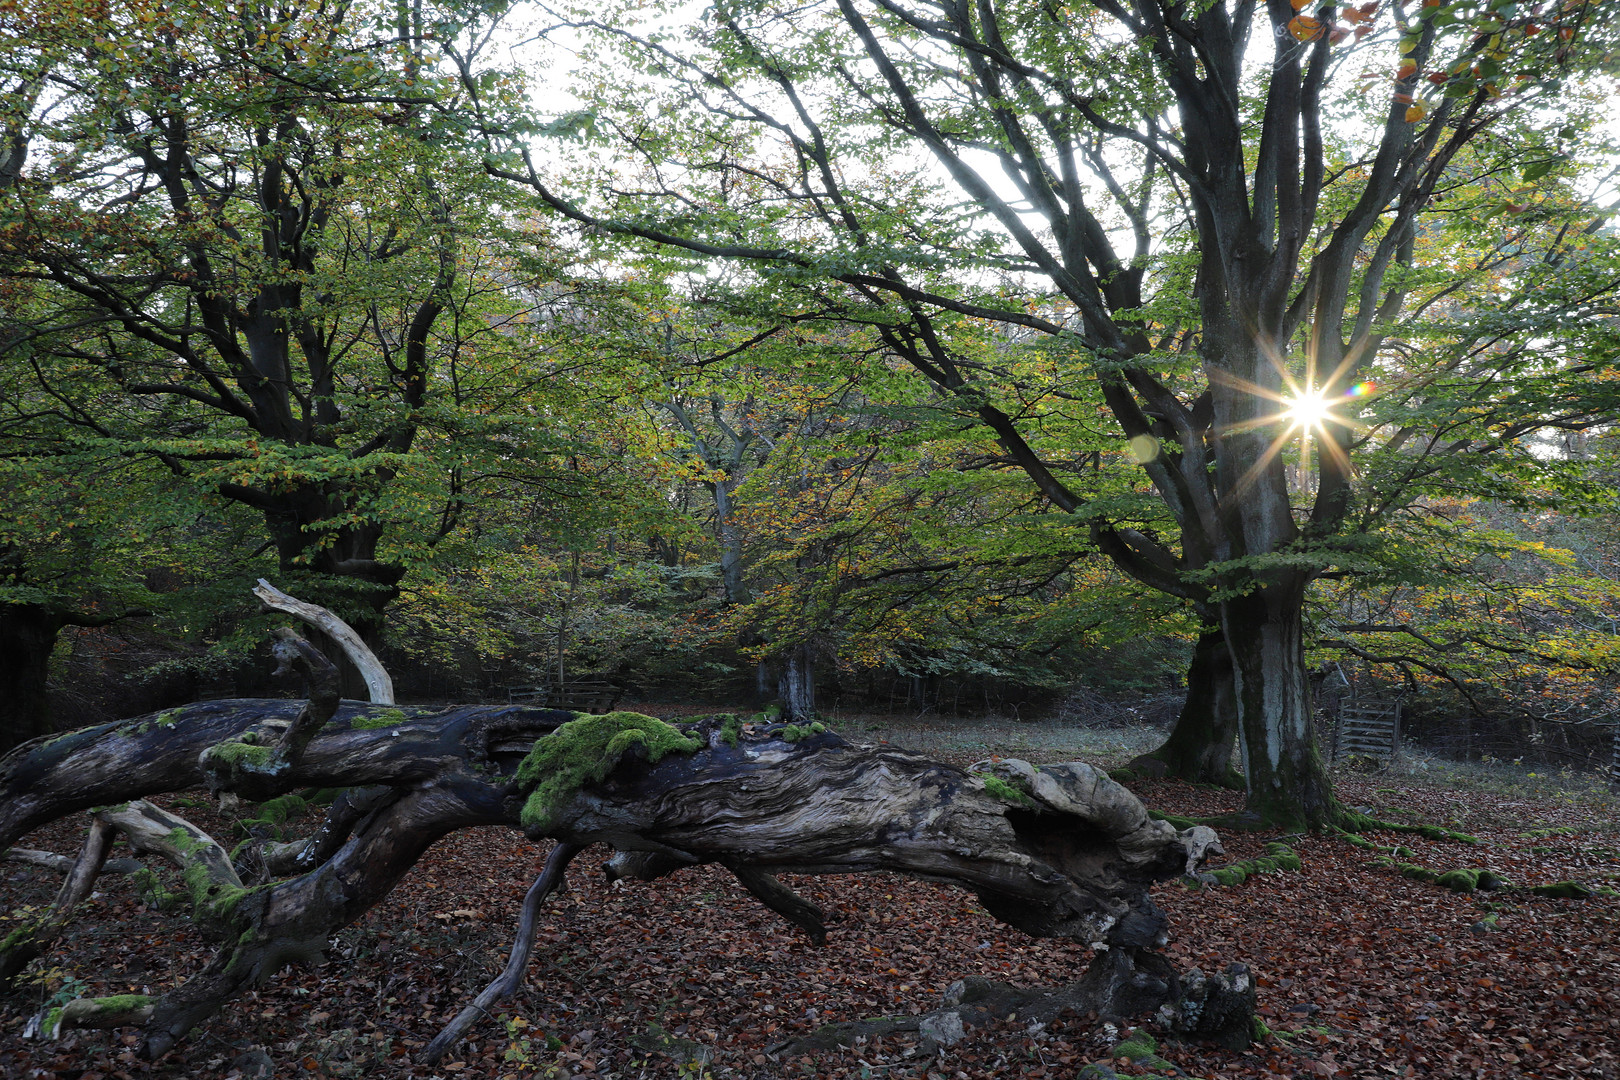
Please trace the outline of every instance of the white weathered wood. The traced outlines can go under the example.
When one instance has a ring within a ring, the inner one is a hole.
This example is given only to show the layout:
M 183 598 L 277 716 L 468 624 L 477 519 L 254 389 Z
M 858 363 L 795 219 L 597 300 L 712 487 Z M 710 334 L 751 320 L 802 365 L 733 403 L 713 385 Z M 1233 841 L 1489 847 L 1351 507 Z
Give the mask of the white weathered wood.
M 76 863 L 76 858 L 57 853 L 31 849 L 9 848 L 0 856 L 3 860 L 37 865 L 66 875 Z M 138 859 L 110 859 L 102 866 L 101 873 L 122 874 L 132 873 L 142 866 Z
M 297 599 L 274 587 L 266 579 L 260 579 L 253 591 L 266 608 L 291 615 L 319 629 L 340 646 L 366 682 L 369 699 L 374 704 L 389 705 L 396 704 L 391 678 L 382 663 L 353 628 L 326 608 Z

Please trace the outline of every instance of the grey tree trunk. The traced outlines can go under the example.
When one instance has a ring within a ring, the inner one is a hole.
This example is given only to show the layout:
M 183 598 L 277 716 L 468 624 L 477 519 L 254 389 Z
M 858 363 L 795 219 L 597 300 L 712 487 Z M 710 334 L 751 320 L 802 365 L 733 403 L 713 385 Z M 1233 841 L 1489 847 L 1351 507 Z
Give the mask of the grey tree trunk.
M 1235 661 L 1235 687 L 1240 705 L 1240 744 L 1247 795 L 1245 813 L 1259 820 L 1288 827 L 1318 828 L 1336 822 L 1342 814 L 1316 743 L 1310 696 L 1309 675 L 1304 658 L 1302 609 L 1297 599 L 1266 589 L 1223 604 L 1223 626 Z
M 805 721 L 815 718 L 815 669 L 813 653 L 807 642 L 795 646 L 782 658 L 778 682 L 778 696 L 783 706 L 785 718 L 795 721 Z
M 1205 630 L 1197 640 L 1187 676 L 1187 696 L 1172 731 L 1160 747 L 1133 760 L 1129 767 L 1140 772 L 1173 777 L 1193 782 L 1242 788 L 1244 782 L 1231 765 L 1239 728 L 1234 664 L 1224 634 L 1217 627 Z

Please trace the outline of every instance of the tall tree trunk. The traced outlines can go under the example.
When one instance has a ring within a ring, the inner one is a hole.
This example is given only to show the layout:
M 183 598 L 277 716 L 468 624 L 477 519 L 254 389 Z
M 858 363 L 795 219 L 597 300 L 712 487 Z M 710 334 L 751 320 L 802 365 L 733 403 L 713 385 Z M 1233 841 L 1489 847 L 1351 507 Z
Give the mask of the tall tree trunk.
M 1246 784 L 1246 814 L 1263 821 L 1291 827 L 1316 828 L 1336 822 L 1342 813 L 1317 747 L 1312 720 L 1309 679 L 1304 656 L 1302 604 L 1303 581 L 1268 586 L 1222 603 L 1222 625 L 1233 659 L 1239 718 L 1239 739 Z
M 48 696 L 49 661 L 64 621 L 58 613 L 41 604 L 0 604 L 0 754 L 30 739 L 55 731 Z
M 1130 768 L 1189 781 L 1242 788 L 1244 782 L 1232 767 L 1232 752 L 1237 739 L 1239 725 L 1233 659 L 1219 626 L 1205 629 L 1196 642 L 1187 677 L 1187 697 L 1171 733 L 1160 747 L 1131 761 Z
M 779 696 L 784 706 L 784 719 L 796 721 L 813 719 L 815 712 L 815 687 L 814 664 L 809 644 L 801 643 L 790 650 L 783 660 L 779 680 Z
M 716 511 L 716 534 L 720 549 L 720 563 L 725 601 L 728 605 L 743 605 L 752 601 L 752 595 L 744 576 L 745 565 L 742 534 L 735 521 L 731 501 L 731 487 L 738 481 L 729 475 L 723 480 L 715 482 L 712 486 Z

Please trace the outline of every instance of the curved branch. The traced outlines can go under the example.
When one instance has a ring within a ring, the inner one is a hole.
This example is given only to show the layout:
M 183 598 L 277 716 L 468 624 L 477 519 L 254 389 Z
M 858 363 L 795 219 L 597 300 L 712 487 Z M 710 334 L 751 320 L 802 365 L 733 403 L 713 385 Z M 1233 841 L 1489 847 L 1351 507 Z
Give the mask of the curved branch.
M 359 635 L 349 625 L 325 608 L 299 600 L 277 589 L 261 577 L 253 591 L 267 609 L 292 615 L 319 629 L 339 645 L 364 678 L 372 704 L 393 704 L 395 700 L 392 682 L 384 666 Z
M 538 930 L 541 905 L 563 881 L 567 865 L 584 849 L 575 844 L 559 843 L 550 854 L 542 870 L 525 895 L 509 959 L 502 972 L 430 1042 L 423 1055 L 424 1063 L 435 1066 L 455 1042 L 480 1018 L 488 1015 L 490 1007 L 513 994 L 521 984 L 532 954 L 535 937 Z

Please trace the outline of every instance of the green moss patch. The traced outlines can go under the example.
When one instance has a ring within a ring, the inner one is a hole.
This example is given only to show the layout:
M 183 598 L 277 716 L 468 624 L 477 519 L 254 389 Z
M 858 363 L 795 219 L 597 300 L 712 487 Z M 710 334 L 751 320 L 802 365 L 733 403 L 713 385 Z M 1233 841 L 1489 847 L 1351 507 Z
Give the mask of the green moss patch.
M 986 791 L 1002 801 L 1022 806 L 1034 806 L 1034 802 L 1028 795 L 1001 778 L 989 773 L 980 773 L 972 774 L 981 781 Z
M 1417 864 L 1406 862 L 1396 864 L 1396 868 L 1403 877 L 1425 883 L 1437 883 L 1441 875 L 1429 869 Z
M 272 748 L 248 740 L 250 736 L 256 737 L 254 732 L 246 732 L 238 739 L 224 741 L 209 748 L 205 753 L 208 761 L 238 768 L 252 768 L 266 766 L 271 760 Z
M 367 715 L 358 715 L 350 720 L 350 730 L 370 730 L 397 726 L 404 723 L 408 720 L 407 714 L 402 710 L 397 708 L 391 708 L 375 714 Z
M 39 927 L 32 923 L 15 929 L 0 942 L 0 955 L 4 955 L 33 940 L 37 933 Z
M 1565 899 L 1589 899 L 1598 894 L 1598 890 L 1576 881 L 1561 881 L 1532 887 L 1528 890 L 1537 896 Z
M 132 994 L 116 995 L 93 999 L 100 1012 L 116 1012 L 130 1011 L 143 1008 L 154 1003 L 155 999 L 147 995 Z
M 805 725 L 799 725 L 789 724 L 774 732 L 775 736 L 792 744 L 826 732 L 826 726 L 818 721 Z
M 1152 1036 L 1144 1032 L 1136 1031 L 1127 1039 L 1117 1044 L 1111 1052 L 1113 1057 L 1129 1059 L 1135 1066 L 1160 1073 L 1174 1073 L 1178 1071 L 1172 1063 L 1159 1055 L 1157 1042 Z
M 1375 818 L 1370 815 L 1354 812 L 1346 812 L 1340 822 L 1341 832 L 1360 833 L 1382 831 L 1399 832 L 1424 836 L 1428 839 L 1450 841 L 1471 844 L 1482 843 L 1478 837 L 1430 824 L 1390 822 Z
M 1440 874 L 1436 880 L 1436 884 L 1456 892 L 1474 892 L 1478 887 L 1479 870 L 1460 868 Z
M 693 753 L 703 748 L 703 740 L 686 735 L 665 721 L 638 713 L 616 712 L 598 716 L 581 716 L 536 741 L 516 773 L 516 783 L 529 794 L 519 820 L 526 829 L 543 831 L 552 825 L 555 814 L 585 785 L 606 779 L 633 747 L 650 763 L 655 763 L 668 753 Z
M 1205 874 L 1198 876 L 1197 880 L 1210 880 L 1222 886 L 1233 886 L 1241 884 L 1251 877 L 1259 874 L 1281 872 L 1299 872 L 1302 868 L 1302 862 L 1296 851 L 1286 844 L 1274 841 L 1265 845 L 1263 855 L 1209 871 Z

